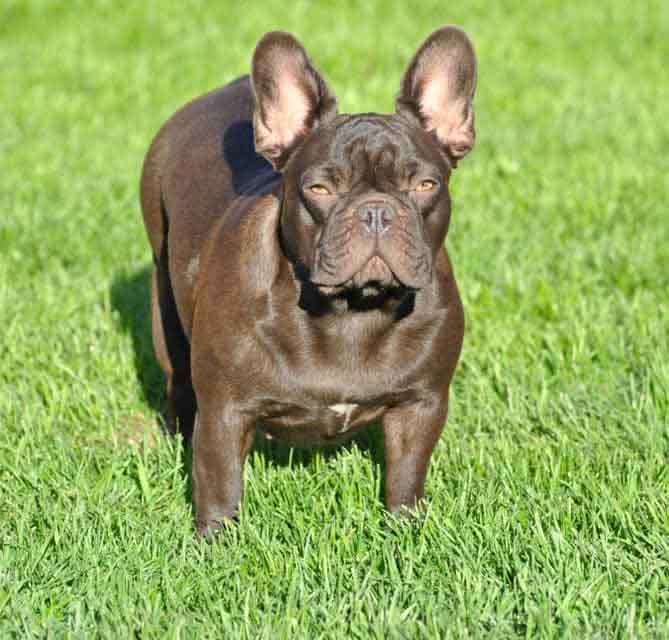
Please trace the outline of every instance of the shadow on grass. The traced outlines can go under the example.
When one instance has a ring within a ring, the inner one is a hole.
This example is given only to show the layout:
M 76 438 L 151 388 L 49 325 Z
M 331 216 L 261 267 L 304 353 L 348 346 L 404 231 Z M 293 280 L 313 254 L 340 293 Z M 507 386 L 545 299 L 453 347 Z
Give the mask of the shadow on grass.
M 156 361 L 153 349 L 151 325 L 150 290 L 151 265 L 147 264 L 134 272 L 120 271 L 114 276 L 110 294 L 112 308 L 118 312 L 122 329 L 131 335 L 136 377 L 144 398 L 148 405 L 163 416 L 161 427 L 164 433 L 170 433 L 165 427 L 165 384 L 164 375 Z M 377 423 L 358 433 L 346 443 L 329 447 L 307 448 L 293 448 L 275 440 L 268 440 L 259 429 L 256 434 L 250 455 L 259 454 L 267 464 L 280 467 L 309 466 L 316 455 L 320 455 L 327 460 L 346 450 L 356 447 L 368 455 L 379 469 L 383 479 L 384 464 L 382 431 Z M 192 451 L 188 443 L 184 443 L 184 461 L 183 470 L 187 480 L 186 500 L 192 502 L 191 469 L 192 465 Z
M 118 312 L 122 329 L 131 336 L 134 355 L 134 364 L 137 380 L 141 388 L 144 401 L 153 409 L 162 413 L 164 409 L 164 375 L 156 361 L 153 349 L 151 325 L 150 290 L 151 268 L 149 264 L 130 274 L 124 270 L 117 273 L 113 278 L 110 294 L 112 308 Z
M 360 431 L 348 441 L 340 444 L 329 446 L 305 448 L 294 448 L 274 439 L 270 440 L 266 438 L 261 430 L 257 430 L 253 445 L 250 454 L 256 453 L 263 457 L 267 463 L 277 466 L 306 466 L 310 465 L 315 456 L 319 455 L 326 460 L 336 456 L 343 451 L 350 450 L 355 447 L 370 456 L 371 459 L 383 469 L 383 438 L 379 423 L 374 424 Z

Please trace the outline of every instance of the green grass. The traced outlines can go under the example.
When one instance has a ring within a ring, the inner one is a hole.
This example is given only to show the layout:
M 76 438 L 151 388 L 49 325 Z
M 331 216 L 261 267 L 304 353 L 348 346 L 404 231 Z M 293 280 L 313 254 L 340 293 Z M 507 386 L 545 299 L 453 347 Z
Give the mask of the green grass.
M 667 213 L 669 190 L 669 10 L 665 2 L 461 2 L 272 2 L 256 3 L 8 0 L 0 11 L 0 421 L 0 637 L 280 638 L 663 638 L 669 636 L 669 227 Z M 291 452 L 259 447 L 246 467 L 247 494 L 241 525 L 210 546 L 194 543 L 186 454 L 158 428 L 163 389 L 150 344 L 147 281 L 150 257 L 136 199 L 142 156 L 159 125 L 183 102 L 247 71 L 253 44 L 266 29 L 285 28 L 302 38 L 348 111 L 390 110 L 404 66 L 424 36 L 444 22 L 465 26 L 479 50 L 478 146 L 453 177 L 454 215 L 448 243 L 463 295 L 468 323 L 464 352 L 453 386 L 451 417 L 433 459 L 427 486 L 430 507 L 423 525 L 402 526 L 385 516 L 378 497 L 381 469 L 368 449 L 378 449 L 378 433 L 337 452 Z

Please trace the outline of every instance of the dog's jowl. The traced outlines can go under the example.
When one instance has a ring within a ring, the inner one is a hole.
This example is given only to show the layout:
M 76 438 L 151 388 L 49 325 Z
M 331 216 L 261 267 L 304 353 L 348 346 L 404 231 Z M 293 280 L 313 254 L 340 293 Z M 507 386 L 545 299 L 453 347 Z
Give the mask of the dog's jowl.
M 462 30 L 448 26 L 433 33 L 417 51 L 400 82 L 395 114 L 338 114 L 336 98 L 300 43 L 286 32 L 269 32 L 257 43 L 249 74 L 184 106 L 162 127 L 146 156 L 141 184 L 141 204 L 153 253 L 152 312 L 154 348 L 167 377 L 167 394 L 172 422 L 188 438 L 192 433 L 194 498 L 198 532 L 207 535 L 237 515 L 243 492 L 243 466 L 257 426 L 273 437 L 298 446 L 338 443 L 379 418 L 383 422 L 386 506 L 390 511 L 412 510 L 422 498 L 429 459 L 447 418 L 449 386 L 463 342 L 463 311 L 449 258 L 443 246 L 450 219 L 449 179 L 457 163 L 475 144 L 473 101 L 476 77 L 474 48 Z

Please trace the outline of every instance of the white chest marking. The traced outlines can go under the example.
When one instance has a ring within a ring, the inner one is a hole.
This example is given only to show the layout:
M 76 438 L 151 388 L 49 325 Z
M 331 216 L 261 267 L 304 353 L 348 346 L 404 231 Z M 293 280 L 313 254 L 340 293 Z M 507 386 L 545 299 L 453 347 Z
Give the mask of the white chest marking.
M 339 432 L 345 432 L 348 428 L 352 413 L 357 408 L 358 404 L 344 403 L 340 404 L 330 405 L 329 408 L 332 411 L 340 415 L 345 416 L 344 423 L 341 429 L 339 429 Z
M 199 254 L 190 260 L 187 266 L 186 273 L 186 279 L 189 285 L 193 285 L 195 281 L 199 271 Z

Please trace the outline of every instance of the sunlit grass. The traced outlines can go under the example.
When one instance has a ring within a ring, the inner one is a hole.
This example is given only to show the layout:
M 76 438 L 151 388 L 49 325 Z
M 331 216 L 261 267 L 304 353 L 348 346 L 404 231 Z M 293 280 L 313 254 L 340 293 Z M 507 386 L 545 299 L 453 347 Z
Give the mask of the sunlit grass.
M 262 4 L 11 1 L 0 11 L 0 327 L 0 637 L 438 638 L 443 637 L 665 637 L 669 632 L 669 327 L 667 299 L 669 162 L 669 12 L 664 3 L 522 2 L 507 3 L 267 2 Z M 453 388 L 452 411 L 428 478 L 429 511 L 422 525 L 402 526 L 385 516 L 379 498 L 380 469 L 372 453 L 379 434 L 340 451 L 305 453 L 258 447 L 246 469 L 247 494 L 241 525 L 209 547 L 194 543 L 186 454 L 159 430 L 162 378 L 153 360 L 148 317 L 149 254 L 136 198 L 142 156 L 159 125 L 183 102 L 247 71 L 254 42 L 266 29 L 285 28 L 302 38 L 339 97 L 342 111 L 390 110 L 404 66 L 424 36 L 443 23 L 462 24 L 479 51 L 478 146 L 453 177 L 454 213 L 448 244 L 468 314 L 465 347 Z

